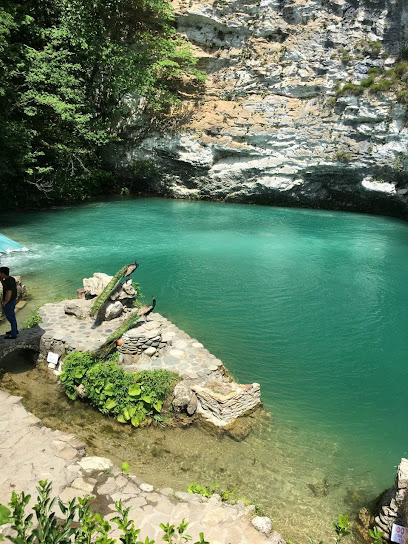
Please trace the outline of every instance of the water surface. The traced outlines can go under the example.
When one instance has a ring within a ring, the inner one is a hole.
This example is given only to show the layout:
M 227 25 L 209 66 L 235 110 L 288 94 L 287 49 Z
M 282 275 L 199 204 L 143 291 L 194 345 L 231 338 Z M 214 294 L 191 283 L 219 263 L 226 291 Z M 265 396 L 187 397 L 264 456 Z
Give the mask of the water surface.
M 205 344 L 241 382 L 260 382 L 263 400 L 274 421 L 239 446 L 227 440 L 213 456 L 224 455 L 230 472 L 235 470 L 237 482 L 246 479 L 235 459 L 242 454 L 255 468 L 244 465 L 251 491 L 274 507 L 276 526 L 288 537 L 327 537 L 333 515 L 351 513 L 392 483 L 396 465 L 407 452 L 407 387 L 408 229 L 407 224 L 398 220 L 358 214 L 153 199 L 106 201 L 73 208 L 2 216 L 0 231 L 28 248 L 30 252 L 1 257 L 1 263 L 10 267 L 13 274 L 21 274 L 34 298 L 31 307 L 53 297 L 74 296 L 83 278 L 98 270 L 113 274 L 120 266 L 137 258 L 141 264 L 133 278 L 141 283 L 146 298 L 157 297 L 157 310 Z M 216 478 L 217 472 L 209 444 L 203 442 L 202 477 Z M 317 535 L 306 521 L 311 517 L 320 529 Z M 185 478 L 195 475 L 189 470 Z

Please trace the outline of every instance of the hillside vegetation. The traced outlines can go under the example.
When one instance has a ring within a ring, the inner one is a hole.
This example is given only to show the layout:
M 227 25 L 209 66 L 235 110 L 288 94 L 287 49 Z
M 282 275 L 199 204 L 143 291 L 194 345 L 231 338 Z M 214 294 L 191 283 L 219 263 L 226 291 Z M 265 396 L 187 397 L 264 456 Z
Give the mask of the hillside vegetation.
M 195 60 L 186 41 L 178 36 L 174 28 L 172 8 L 165 0 L 5 0 L 0 8 L 0 68 L 2 75 L 0 86 L 0 205 L 5 208 L 77 200 L 115 190 L 115 177 L 105 158 L 126 141 L 126 120 L 132 116 L 162 113 L 178 100 L 178 92 L 184 80 L 197 81 L 203 76 L 194 68 Z

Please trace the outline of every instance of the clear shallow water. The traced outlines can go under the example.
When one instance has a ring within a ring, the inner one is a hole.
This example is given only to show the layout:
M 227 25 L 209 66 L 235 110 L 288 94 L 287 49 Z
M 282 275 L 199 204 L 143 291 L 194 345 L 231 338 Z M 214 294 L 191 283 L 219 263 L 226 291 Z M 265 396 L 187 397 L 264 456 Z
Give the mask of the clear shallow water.
M 241 382 L 259 381 L 264 403 L 273 415 L 274 426 L 257 434 L 240 451 L 224 445 L 232 471 L 238 454 L 249 447 L 263 468 L 251 471 L 252 488 L 272 503 L 276 517 L 288 537 L 310 517 L 321 518 L 321 531 L 329 516 L 351 512 L 392 483 L 394 467 L 407 452 L 408 421 L 407 414 L 408 357 L 407 318 L 408 296 L 408 224 L 393 219 L 354 214 L 154 199 L 98 202 L 75 208 L 3 216 L 0 221 L 0 232 L 30 248 L 30 252 L 1 257 L 1 262 L 22 276 L 37 301 L 74 294 L 83 278 L 98 270 L 113 274 L 122 264 L 137 259 L 142 263 L 133 278 L 141 283 L 146 298 L 157 297 L 157 310 L 198 339 L 219 357 Z M 329 494 L 317 498 L 308 484 L 321 482 L 329 481 Z

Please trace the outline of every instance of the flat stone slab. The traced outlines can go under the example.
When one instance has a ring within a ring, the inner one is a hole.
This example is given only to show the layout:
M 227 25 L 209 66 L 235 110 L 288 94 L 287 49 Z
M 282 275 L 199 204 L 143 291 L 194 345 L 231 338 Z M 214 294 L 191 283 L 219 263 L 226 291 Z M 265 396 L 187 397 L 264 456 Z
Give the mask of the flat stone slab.
M 47 428 L 34 416 L 25 410 L 19 397 L 0 391 L 0 424 L 2 429 L 0 451 L 0 503 L 8 504 L 13 491 L 29 493 L 35 497 L 38 480 L 47 479 L 53 483 L 53 493 L 66 503 L 73 498 L 87 494 L 96 497 L 103 496 L 102 504 L 107 504 L 106 511 L 100 511 L 101 515 L 114 514 L 114 502 L 121 499 L 125 507 L 130 507 L 129 516 L 141 530 L 140 537 L 144 540 L 147 536 L 159 543 L 164 532 L 158 527 L 160 523 L 178 523 L 183 518 L 190 522 L 188 530 L 194 541 L 199 540 L 199 533 L 203 532 L 206 540 L 213 544 L 264 544 L 269 543 L 286 544 L 279 533 L 271 533 L 269 537 L 258 532 L 248 519 L 249 509 L 242 504 L 228 505 L 197 495 L 179 494 L 182 500 L 174 499 L 171 489 L 156 490 L 135 476 L 124 474 L 109 459 L 97 457 L 87 457 L 83 446 L 74 436 Z M 9 528 L 2 527 L 0 533 L 7 537 Z M 25 514 L 30 512 L 34 502 L 32 498 Z M 65 454 L 68 450 L 73 456 Z

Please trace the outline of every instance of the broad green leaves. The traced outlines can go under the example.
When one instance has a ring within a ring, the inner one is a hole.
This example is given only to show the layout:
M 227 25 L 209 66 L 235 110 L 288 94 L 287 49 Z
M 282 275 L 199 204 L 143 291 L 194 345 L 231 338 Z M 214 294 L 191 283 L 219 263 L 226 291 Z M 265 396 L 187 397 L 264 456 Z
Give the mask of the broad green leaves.
M 162 412 L 165 399 L 180 378 L 175 374 L 164 370 L 148 371 L 143 371 L 136 375 L 125 371 L 110 359 L 106 362 L 87 352 L 74 352 L 66 357 L 60 378 L 67 395 L 71 399 L 77 398 L 79 385 L 82 389 L 81 396 L 89 402 L 104 414 L 114 417 L 121 423 L 128 423 L 137 428 L 148 418 L 152 418 L 159 423 L 164 419 L 158 415 Z

